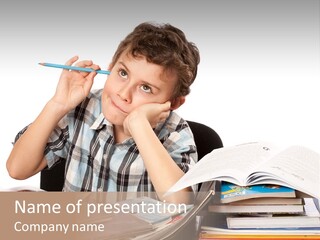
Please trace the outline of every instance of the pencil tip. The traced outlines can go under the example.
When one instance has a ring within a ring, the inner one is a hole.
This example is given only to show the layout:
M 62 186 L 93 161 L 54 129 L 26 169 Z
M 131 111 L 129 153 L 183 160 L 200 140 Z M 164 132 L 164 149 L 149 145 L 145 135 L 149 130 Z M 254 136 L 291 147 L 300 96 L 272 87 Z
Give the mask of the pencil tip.
M 41 63 L 37 63 L 40 65 L 44 65 L 44 63 L 40 62 Z

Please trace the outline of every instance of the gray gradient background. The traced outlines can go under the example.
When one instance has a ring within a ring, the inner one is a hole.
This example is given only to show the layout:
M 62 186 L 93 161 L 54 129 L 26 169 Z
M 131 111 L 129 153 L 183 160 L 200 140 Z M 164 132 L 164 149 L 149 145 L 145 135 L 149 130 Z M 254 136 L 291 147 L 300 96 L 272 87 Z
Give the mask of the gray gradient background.
M 320 130 L 319 102 L 320 98 L 318 85 L 320 73 L 319 40 L 320 5 L 318 0 L 293 0 L 209 1 L 139 1 L 117 2 L 92 0 L 88 1 L 23 1 L 11 0 L 0 4 L 0 45 L 1 87 L 0 102 L 1 106 L 0 169 L 0 188 L 16 185 L 38 185 L 38 176 L 22 182 L 10 179 L 5 169 L 5 162 L 11 149 L 11 144 L 17 131 L 33 120 L 53 93 L 61 70 L 42 67 L 36 64 L 43 61 L 63 63 L 73 55 L 78 55 L 83 59 L 91 59 L 103 68 L 107 66 L 118 43 L 138 24 L 144 21 L 168 22 L 182 29 L 190 40 L 196 43 L 201 52 L 201 62 L 197 79 L 192 87 L 192 91 L 185 104 L 178 111 L 184 118 L 205 123 L 215 129 L 220 135 L 226 146 L 257 140 L 271 141 L 286 146 L 292 144 L 301 144 L 320 152 L 319 142 Z M 94 88 L 103 87 L 105 76 L 97 76 Z

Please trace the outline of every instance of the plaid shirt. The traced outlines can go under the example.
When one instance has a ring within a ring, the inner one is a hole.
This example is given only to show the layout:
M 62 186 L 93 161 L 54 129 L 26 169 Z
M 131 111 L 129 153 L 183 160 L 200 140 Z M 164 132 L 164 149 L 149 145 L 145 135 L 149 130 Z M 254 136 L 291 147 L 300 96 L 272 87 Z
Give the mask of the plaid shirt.
M 154 188 L 151 182 L 138 149 L 132 138 L 130 138 L 121 143 L 115 143 L 112 124 L 106 120 L 101 112 L 101 96 L 102 90 L 96 90 L 91 92 L 87 98 L 77 107 L 63 118 L 50 136 L 45 152 L 45 156 L 48 162 L 48 167 L 51 168 L 58 161 L 62 159 L 66 159 L 66 176 L 63 191 L 108 191 L 112 192 L 119 191 L 139 192 L 154 191 Z M 172 111 L 166 122 L 157 126 L 154 130 L 160 140 L 178 166 L 186 173 L 190 166 L 194 164 L 197 158 L 195 143 L 190 129 L 186 122 Z M 19 133 L 17 137 L 23 133 L 26 128 Z

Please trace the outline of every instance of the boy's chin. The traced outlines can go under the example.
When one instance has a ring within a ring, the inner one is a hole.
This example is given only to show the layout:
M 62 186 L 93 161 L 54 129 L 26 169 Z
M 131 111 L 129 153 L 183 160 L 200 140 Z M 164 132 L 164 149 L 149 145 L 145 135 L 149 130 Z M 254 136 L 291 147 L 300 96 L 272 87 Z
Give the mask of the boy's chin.
M 105 119 L 113 125 L 116 125 L 123 126 L 124 118 L 119 116 L 111 116 L 107 114 L 104 114 Z

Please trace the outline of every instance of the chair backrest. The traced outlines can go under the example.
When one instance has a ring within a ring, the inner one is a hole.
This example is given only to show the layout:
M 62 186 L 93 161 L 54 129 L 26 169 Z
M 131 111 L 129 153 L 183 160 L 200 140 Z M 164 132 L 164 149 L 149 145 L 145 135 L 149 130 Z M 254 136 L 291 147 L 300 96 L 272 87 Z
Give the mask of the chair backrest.
M 198 156 L 199 160 L 205 155 L 210 152 L 214 149 L 223 147 L 222 141 L 220 137 L 213 129 L 208 126 L 201 123 L 191 121 L 187 121 L 193 133 L 196 146 L 197 146 Z M 63 187 L 64 182 L 65 168 L 65 159 L 60 159 L 62 160 L 49 170 L 45 169 L 41 171 L 40 176 L 40 188 L 47 191 L 61 191 Z
M 65 159 L 61 159 L 60 161 L 55 164 L 52 168 L 42 170 L 40 174 L 40 188 L 46 191 L 60 191 L 63 189 L 65 172 Z
M 213 150 L 219 148 L 223 147 L 223 143 L 218 133 L 208 126 L 201 123 L 191 121 L 187 121 L 192 131 L 197 149 L 198 155 L 198 160 L 199 160 L 207 154 Z

